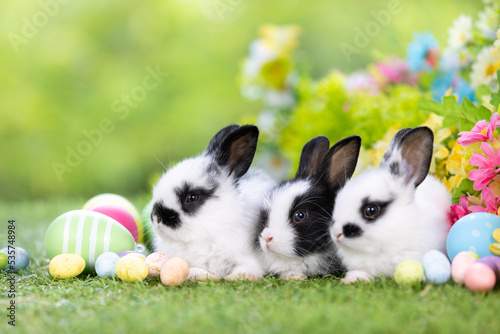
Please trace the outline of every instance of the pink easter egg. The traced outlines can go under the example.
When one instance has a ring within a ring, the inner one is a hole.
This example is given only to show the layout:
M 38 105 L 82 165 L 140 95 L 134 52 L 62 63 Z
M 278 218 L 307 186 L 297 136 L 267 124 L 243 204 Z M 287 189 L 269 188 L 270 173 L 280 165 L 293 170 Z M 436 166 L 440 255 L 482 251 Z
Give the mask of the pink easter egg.
M 163 253 L 159 252 L 155 252 L 149 255 L 148 255 L 145 261 L 148 267 L 149 272 L 147 276 L 155 278 L 159 276 L 162 268 L 166 261 L 169 259 L 167 255 Z
M 467 288 L 472 291 L 481 291 L 486 292 L 490 290 L 495 286 L 496 280 L 495 274 L 493 270 L 488 266 L 482 263 L 475 263 L 470 266 L 465 274 L 464 283 Z
M 486 256 L 476 261 L 478 262 L 476 263 L 482 263 L 486 265 L 492 269 L 496 275 L 497 282 L 498 281 L 500 281 L 500 257 L 498 256 Z
M 89 209 L 92 211 L 101 213 L 117 221 L 127 229 L 131 233 L 134 238 L 135 242 L 138 242 L 138 228 L 134 218 L 131 213 L 130 213 L 125 209 L 115 204 L 99 204 Z
M 451 265 L 451 273 L 453 280 L 458 284 L 463 284 L 465 274 L 470 265 L 476 262 L 478 256 L 468 251 L 462 251 L 455 256 Z

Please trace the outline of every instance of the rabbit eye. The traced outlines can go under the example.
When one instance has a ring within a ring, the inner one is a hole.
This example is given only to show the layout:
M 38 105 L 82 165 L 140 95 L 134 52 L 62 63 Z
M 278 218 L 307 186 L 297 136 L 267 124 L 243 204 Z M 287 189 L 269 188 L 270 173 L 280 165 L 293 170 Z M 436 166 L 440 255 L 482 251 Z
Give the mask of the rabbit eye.
M 185 202 L 187 204 L 188 204 L 196 202 L 200 199 L 200 196 L 197 194 L 190 194 L 186 197 Z
M 369 204 L 364 207 L 363 212 L 364 218 L 369 219 L 371 220 L 376 218 L 380 213 L 381 211 L 380 206 L 377 204 Z
M 304 210 L 297 210 L 294 214 L 293 219 L 295 223 L 301 223 L 307 220 L 308 218 L 308 212 Z

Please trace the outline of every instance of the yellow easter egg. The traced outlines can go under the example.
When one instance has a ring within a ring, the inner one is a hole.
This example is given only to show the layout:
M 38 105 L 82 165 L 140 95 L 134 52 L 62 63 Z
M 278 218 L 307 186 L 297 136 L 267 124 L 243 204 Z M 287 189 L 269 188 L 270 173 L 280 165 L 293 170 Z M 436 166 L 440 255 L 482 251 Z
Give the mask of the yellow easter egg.
M 56 278 L 64 279 L 71 278 L 75 277 L 82 273 L 85 268 L 86 264 L 84 259 L 80 255 L 74 254 L 61 254 L 54 257 L 50 262 L 49 267 L 49 271 L 51 275 Z
M 138 258 L 143 261 L 147 260 L 146 259 L 146 256 L 142 254 L 134 252 L 132 253 L 130 253 L 124 256 L 124 257 L 133 256 Z
M 394 277 L 396 281 L 399 285 L 414 285 L 419 283 L 423 280 L 424 274 L 424 269 L 422 265 L 418 261 L 412 260 L 405 260 L 398 265 L 395 270 Z
M 129 282 L 136 282 L 144 280 L 148 274 L 148 267 L 140 257 L 127 255 L 117 261 L 115 269 L 116 270 L 116 274 L 122 281 Z
M 186 260 L 179 257 L 177 257 L 167 260 L 161 269 L 160 274 L 161 281 L 163 285 L 170 286 L 177 286 L 181 284 L 185 280 L 189 273 L 189 265 Z

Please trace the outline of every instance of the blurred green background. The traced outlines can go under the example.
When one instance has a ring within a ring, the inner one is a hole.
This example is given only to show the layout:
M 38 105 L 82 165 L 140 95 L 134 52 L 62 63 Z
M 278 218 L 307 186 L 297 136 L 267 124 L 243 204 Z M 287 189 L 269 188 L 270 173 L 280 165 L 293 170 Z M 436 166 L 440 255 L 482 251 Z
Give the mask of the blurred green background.
M 146 194 L 165 166 L 202 151 L 210 139 L 221 127 L 258 113 L 260 106 L 241 97 L 237 78 L 240 64 L 259 28 L 263 23 L 294 24 L 302 26 L 301 45 L 295 56 L 313 78 L 320 78 L 333 68 L 339 68 L 346 72 L 365 66 L 376 52 L 404 57 L 413 32 L 431 30 L 443 46 L 452 21 L 461 13 L 475 15 L 482 6 L 481 0 L 399 1 L 404 11 L 392 17 L 390 24 L 348 63 L 338 46 L 343 42 L 354 45 L 355 28 L 363 29 L 368 22 L 373 20 L 372 11 L 386 9 L 392 0 L 323 0 L 309 1 L 287 0 L 209 0 L 117 1 L 26 0 L 0 2 L 0 41 L 0 114 L 0 199 L 7 201 L 56 197 L 89 197 L 102 192 L 112 192 L 127 195 Z M 154 69 L 168 74 L 155 80 L 145 79 Z M 135 95 L 135 101 L 119 101 Z

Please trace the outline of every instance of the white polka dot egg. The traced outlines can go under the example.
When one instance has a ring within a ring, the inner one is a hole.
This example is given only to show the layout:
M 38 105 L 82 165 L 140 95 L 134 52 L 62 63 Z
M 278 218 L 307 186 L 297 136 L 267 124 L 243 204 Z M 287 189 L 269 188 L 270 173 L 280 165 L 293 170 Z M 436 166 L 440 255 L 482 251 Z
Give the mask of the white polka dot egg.
M 500 217 L 496 215 L 488 213 L 472 213 L 463 217 L 454 224 L 450 230 L 447 239 L 447 250 L 448 256 L 452 261 L 456 255 L 462 251 L 468 251 L 476 253 L 481 257 L 489 255 L 493 255 L 489 249 L 490 245 L 496 242 L 493 236 L 493 232 L 500 227 Z

